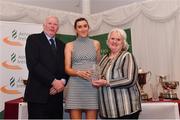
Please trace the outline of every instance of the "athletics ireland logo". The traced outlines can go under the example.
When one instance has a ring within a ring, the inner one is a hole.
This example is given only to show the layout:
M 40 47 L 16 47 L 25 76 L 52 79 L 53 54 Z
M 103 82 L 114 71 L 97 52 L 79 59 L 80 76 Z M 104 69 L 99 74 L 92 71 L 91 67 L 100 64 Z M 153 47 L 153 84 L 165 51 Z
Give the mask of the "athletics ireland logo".
M 2 93 L 9 94 L 20 94 L 21 93 L 18 89 L 18 81 L 16 81 L 15 77 L 11 77 L 9 80 L 9 85 L 5 85 L 1 87 L 0 86 L 0 90 Z
M 11 33 L 11 38 L 7 37 L 5 37 L 3 38 L 3 42 L 7 44 L 7 45 L 14 46 L 23 46 L 23 45 L 20 41 L 16 40 L 18 36 L 17 34 L 17 30 L 14 29 Z
M 19 65 L 15 64 L 20 60 L 17 61 L 17 57 L 16 53 L 13 52 L 10 56 L 10 62 L 7 61 L 7 60 L 1 63 L 3 67 L 8 69 L 15 70 L 21 70 L 22 69 Z

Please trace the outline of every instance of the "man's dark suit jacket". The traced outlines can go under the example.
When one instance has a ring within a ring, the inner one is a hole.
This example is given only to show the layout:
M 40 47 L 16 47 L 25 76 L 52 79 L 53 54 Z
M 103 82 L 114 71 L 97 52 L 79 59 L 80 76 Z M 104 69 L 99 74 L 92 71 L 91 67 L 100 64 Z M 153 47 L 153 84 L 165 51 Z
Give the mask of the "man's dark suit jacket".
M 63 78 L 67 80 L 68 78 L 67 74 L 65 73 L 64 66 L 64 43 L 57 39 L 56 40 L 57 54 L 55 55 L 52 50 L 50 44 L 45 35 L 43 31 L 43 33 L 30 35 L 27 39 L 27 41 L 25 49 L 26 57 L 26 61 L 27 67 L 29 71 L 28 78 L 28 80 L 25 91 L 24 100 L 28 102 L 39 103 L 46 103 L 48 99 L 49 95 L 49 91 L 52 86 L 51 85 L 51 84 L 55 78 L 57 79 L 61 79 Z M 55 102 L 59 102 L 63 103 L 63 92 L 60 92 L 52 97 Z

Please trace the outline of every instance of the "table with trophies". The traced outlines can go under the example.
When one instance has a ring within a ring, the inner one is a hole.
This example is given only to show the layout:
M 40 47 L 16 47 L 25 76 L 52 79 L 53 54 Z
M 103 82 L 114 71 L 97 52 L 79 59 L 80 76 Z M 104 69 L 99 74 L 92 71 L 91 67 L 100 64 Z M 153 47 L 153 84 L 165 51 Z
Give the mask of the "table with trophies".
M 161 118 L 170 119 L 179 119 L 180 112 L 179 114 L 180 108 L 180 101 L 178 98 L 176 91 L 179 85 L 179 82 L 177 81 L 169 81 L 169 79 L 167 79 L 167 76 L 159 75 L 157 78 L 158 83 L 156 84 L 150 84 L 151 89 L 153 93 L 152 94 L 152 98 L 149 98 L 148 92 L 147 94 L 144 89 L 144 85 L 149 81 L 151 77 L 151 73 L 150 71 L 146 72 L 140 69 L 138 75 L 138 82 L 140 86 L 140 90 L 142 101 L 142 111 L 140 115 L 140 119 L 149 119 L 153 118 L 156 119 L 163 119 Z M 27 119 L 27 103 L 23 101 L 23 98 L 19 98 L 19 99 L 12 100 L 5 103 L 5 119 L 13 119 Z M 95 65 L 93 65 L 92 70 L 92 80 L 98 80 L 96 79 L 100 76 L 98 71 L 99 71 L 100 68 Z M 158 87 L 161 86 L 162 90 L 159 94 L 158 92 Z M 65 118 L 67 119 L 68 115 L 67 113 L 64 113 Z M 27 80 L 26 79 L 24 82 L 25 86 L 27 82 Z M 11 111 L 14 110 L 13 112 Z
M 180 101 L 177 95 L 176 91 L 179 85 L 179 81 L 170 81 L 166 75 L 161 75 L 157 76 L 156 81 L 156 83 L 152 84 L 150 82 L 151 93 L 152 91 L 152 96 L 150 99 L 149 96 L 144 90 L 144 87 L 147 82 L 151 79 L 151 73 L 150 71 L 146 72 L 144 70 L 140 69 L 139 68 L 138 75 L 138 82 L 140 86 L 140 91 L 142 102 L 144 103 L 165 102 L 171 102 L 178 103 L 179 110 L 180 112 Z M 162 88 L 161 92 L 157 92 L 159 91 L 158 88 L 160 87 Z

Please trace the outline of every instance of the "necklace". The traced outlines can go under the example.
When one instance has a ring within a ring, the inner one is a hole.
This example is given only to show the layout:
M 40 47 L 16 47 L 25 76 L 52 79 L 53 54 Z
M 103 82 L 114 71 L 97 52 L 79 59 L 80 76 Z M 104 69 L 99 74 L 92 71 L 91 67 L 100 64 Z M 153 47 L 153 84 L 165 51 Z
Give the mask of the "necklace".
M 115 57 L 111 58 L 109 56 L 109 66 L 111 66 L 112 62 L 113 61 Z
M 109 64 L 111 65 L 113 60 L 117 59 L 117 57 L 121 54 L 122 54 L 123 51 L 122 51 L 115 53 L 111 53 L 109 56 Z

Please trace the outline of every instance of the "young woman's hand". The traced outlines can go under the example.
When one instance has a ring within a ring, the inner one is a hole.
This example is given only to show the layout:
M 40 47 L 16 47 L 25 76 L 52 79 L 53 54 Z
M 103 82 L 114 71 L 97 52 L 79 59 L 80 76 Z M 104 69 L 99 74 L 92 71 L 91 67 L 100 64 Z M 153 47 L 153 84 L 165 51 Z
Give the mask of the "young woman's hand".
M 89 81 L 91 79 L 91 75 L 89 71 L 85 71 L 81 70 L 83 71 L 79 70 L 78 69 L 77 74 L 78 76 Z

